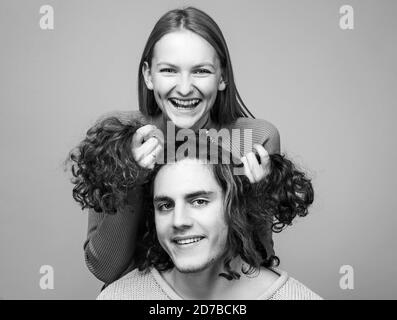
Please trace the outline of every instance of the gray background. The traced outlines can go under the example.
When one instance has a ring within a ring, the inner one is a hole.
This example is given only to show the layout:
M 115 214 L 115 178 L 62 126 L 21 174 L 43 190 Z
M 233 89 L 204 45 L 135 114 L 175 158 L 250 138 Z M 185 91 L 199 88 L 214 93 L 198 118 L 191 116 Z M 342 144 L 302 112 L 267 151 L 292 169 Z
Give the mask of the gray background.
M 148 1 L 21 1 L 1 0 L 0 5 L 0 140 L 1 146 L 0 223 L 0 299 L 94 299 L 102 284 L 90 274 L 84 263 L 82 246 L 86 236 L 87 216 L 71 198 L 72 186 L 62 168 L 62 163 L 68 151 L 83 138 L 85 131 L 101 114 L 113 110 L 137 109 L 136 75 L 140 56 L 147 37 L 158 18 L 169 9 L 188 4 L 195 5 L 210 14 L 223 30 L 230 49 L 237 84 L 243 99 L 256 116 L 273 122 L 281 132 L 282 150 L 292 157 L 312 175 L 316 193 L 315 203 L 309 216 L 296 222 L 294 227 L 275 237 L 277 253 L 282 261 L 280 267 L 327 299 L 359 299 L 397 298 L 397 248 L 394 230 L 397 221 L 396 180 L 395 166 L 397 159 L 394 124 L 396 117 L 396 56 L 397 6 L 395 1 L 317 1 L 262 1 Z M 45 32 L 39 28 L 39 7 L 46 4 L 52 5 L 55 11 L 55 30 Z M 344 31 L 339 28 L 339 7 L 344 4 L 353 5 L 355 15 L 355 29 Z M 52 265 L 55 272 L 54 290 L 42 290 L 39 286 L 41 265 Z M 340 269 L 344 264 L 354 267 L 354 290 L 343 290 L 339 287 Z

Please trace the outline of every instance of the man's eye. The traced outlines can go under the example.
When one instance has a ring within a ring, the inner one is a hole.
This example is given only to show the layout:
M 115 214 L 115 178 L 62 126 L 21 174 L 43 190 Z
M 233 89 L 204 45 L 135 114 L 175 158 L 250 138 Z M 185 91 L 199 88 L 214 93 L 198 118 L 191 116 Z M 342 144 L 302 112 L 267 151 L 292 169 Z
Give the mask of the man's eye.
M 162 211 L 168 211 L 172 209 L 172 204 L 170 203 L 165 203 L 157 205 L 157 210 Z
M 206 205 L 210 202 L 208 200 L 202 199 L 197 199 L 193 201 L 192 204 L 193 206 L 197 207 L 201 207 Z
M 164 68 L 159 71 L 161 72 L 168 73 L 172 73 L 175 71 L 173 69 L 169 68 Z

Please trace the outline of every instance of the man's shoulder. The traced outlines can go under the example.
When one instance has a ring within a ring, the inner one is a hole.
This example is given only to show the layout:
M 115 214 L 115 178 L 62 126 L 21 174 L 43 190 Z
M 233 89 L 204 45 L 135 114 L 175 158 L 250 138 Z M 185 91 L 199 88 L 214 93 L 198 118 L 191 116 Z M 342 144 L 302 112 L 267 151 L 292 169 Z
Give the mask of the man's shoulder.
M 277 290 L 271 298 L 273 300 L 323 300 L 323 298 L 321 297 L 306 286 L 297 280 L 292 277 L 288 277 L 287 281 Z
M 140 271 L 137 269 L 135 269 L 130 272 L 118 280 L 112 283 L 103 290 L 97 298 L 97 300 L 141 300 L 162 299 L 166 299 L 165 295 L 153 276 L 150 271 Z

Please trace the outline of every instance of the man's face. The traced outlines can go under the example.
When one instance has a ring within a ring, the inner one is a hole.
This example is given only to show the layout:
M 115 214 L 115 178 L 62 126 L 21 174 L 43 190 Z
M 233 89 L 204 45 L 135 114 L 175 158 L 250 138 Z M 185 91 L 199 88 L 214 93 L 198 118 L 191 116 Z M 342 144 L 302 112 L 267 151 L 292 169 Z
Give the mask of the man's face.
M 215 179 L 210 166 L 206 165 L 195 159 L 185 159 L 173 164 L 169 164 L 162 167 L 155 178 L 153 202 L 155 213 L 155 221 L 158 239 L 161 245 L 168 254 L 179 272 L 186 273 L 200 272 L 221 262 L 225 251 L 228 229 L 225 219 L 223 202 L 224 198 L 223 191 Z
M 153 57 L 151 63 L 151 69 L 145 64 L 143 72 L 147 82 L 148 88 L 153 91 L 157 104 L 162 111 L 177 127 L 184 128 L 192 128 L 198 125 L 207 118 L 210 110 L 214 104 L 218 90 L 225 90 L 225 85 L 221 80 L 221 69 L 219 60 L 216 51 L 205 39 L 190 31 L 186 30 L 181 30 L 164 35 L 155 45 Z

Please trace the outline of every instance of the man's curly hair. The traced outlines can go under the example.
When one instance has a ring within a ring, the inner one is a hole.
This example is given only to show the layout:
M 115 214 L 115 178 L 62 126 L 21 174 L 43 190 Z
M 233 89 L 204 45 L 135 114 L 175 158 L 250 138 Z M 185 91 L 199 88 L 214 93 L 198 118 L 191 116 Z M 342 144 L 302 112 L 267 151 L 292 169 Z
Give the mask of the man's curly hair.
M 222 162 L 225 149 L 218 145 L 218 153 L 219 160 L 216 164 L 210 162 L 213 174 L 224 193 L 225 218 L 229 228 L 224 263 L 225 272 L 220 274 L 230 280 L 239 278 L 240 274 L 231 268 L 230 264 L 234 258 L 239 256 L 251 267 L 241 272 L 251 274 L 260 268 L 278 265 L 280 261 L 277 256 L 269 256 L 265 249 L 264 236 L 270 231 L 280 232 L 298 216 L 306 216 L 314 194 L 310 179 L 283 155 L 277 154 L 269 155 L 270 173 L 259 182 L 251 184 L 246 176 L 233 174 L 233 169 L 243 164 L 234 161 L 231 153 L 229 163 Z M 135 265 L 142 271 L 148 271 L 152 266 L 161 272 L 173 268 L 174 264 L 157 239 L 154 217 L 153 196 L 153 184 L 158 172 L 168 162 L 157 164 L 153 170 L 142 169 L 133 159 L 131 151 L 132 136 L 142 124 L 138 122 L 123 123 L 113 116 L 103 120 L 87 132 L 87 137 L 69 155 L 68 160 L 71 164 L 74 184 L 73 197 L 83 208 L 93 208 L 97 211 L 104 211 L 111 214 L 116 213 L 118 208 L 126 203 L 127 191 L 138 185 L 144 186 L 144 223 L 139 231 Z M 175 142 L 175 151 L 185 141 Z M 196 147 L 198 151 L 200 139 L 196 139 Z M 164 154 L 168 154 L 166 143 Z M 201 152 L 195 152 L 196 156 Z
M 291 161 L 284 156 L 278 154 L 270 155 L 270 173 L 260 182 L 251 184 L 246 176 L 233 174 L 233 168 L 243 164 L 235 164 L 230 153 L 230 161 L 226 164 L 222 163 L 222 154 L 225 150 L 218 145 L 218 160 L 215 165 L 209 161 L 209 151 L 207 165 L 211 166 L 214 177 L 223 190 L 224 196 L 225 219 L 229 229 L 224 257 L 224 273 L 219 274 L 230 280 L 239 278 L 240 274 L 231 268 L 230 264 L 234 258 L 239 256 L 248 264 L 249 268 L 241 271 L 246 274 L 250 274 L 262 267 L 269 267 L 278 265 L 280 261 L 277 256 L 268 256 L 264 242 L 264 235 L 270 231 L 281 232 L 285 226 L 290 225 L 296 216 L 307 216 L 308 208 L 313 201 L 313 191 L 311 183 L 304 173 L 298 170 Z M 174 265 L 170 257 L 159 243 L 156 232 L 153 201 L 153 185 L 158 172 L 165 164 L 158 164 L 149 175 L 144 185 L 144 195 L 145 227 L 141 234 L 142 240 L 137 247 L 137 265 L 139 270 L 146 271 L 153 267 L 160 271 L 171 269 Z M 191 154 L 198 156 L 199 152 L 199 139 L 196 139 L 196 152 Z M 176 142 L 176 149 L 185 142 Z
M 126 204 L 127 192 L 135 186 L 137 180 L 139 180 L 139 175 L 144 173 L 144 169 L 140 168 L 133 158 L 131 145 L 133 136 L 137 129 L 143 125 L 140 122 L 133 120 L 127 124 L 122 122 L 116 117 L 108 117 L 99 122 L 87 131 L 85 139 L 69 153 L 65 164 L 72 173 L 73 193 L 73 198 L 81 205 L 82 209 L 91 208 L 98 212 L 104 211 L 110 214 L 116 213 L 119 207 Z

